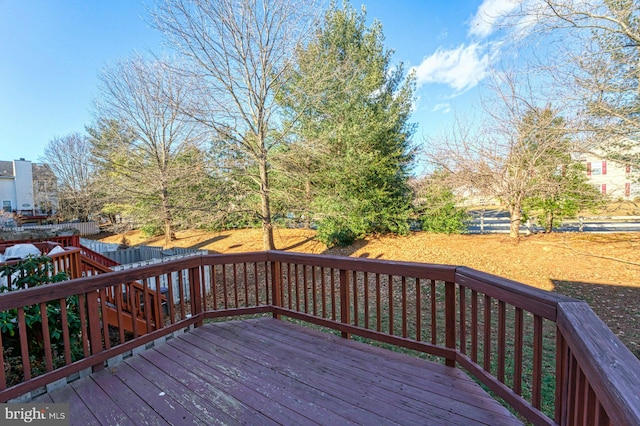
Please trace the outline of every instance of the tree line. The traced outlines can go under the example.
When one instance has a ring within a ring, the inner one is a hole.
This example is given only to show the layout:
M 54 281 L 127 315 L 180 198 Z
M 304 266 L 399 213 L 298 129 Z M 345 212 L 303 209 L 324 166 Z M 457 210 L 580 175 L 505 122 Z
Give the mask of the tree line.
M 412 222 L 434 232 L 459 232 L 464 229 L 465 213 L 457 205 L 464 194 L 488 194 L 509 207 L 515 236 L 523 214 L 538 212 L 551 230 L 558 219 L 598 201 L 598 194 L 586 182 L 585 173 L 571 156 L 587 131 L 602 138 L 608 127 L 582 119 L 580 133 L 572 115 L 553 101 L 528 98 L 515 77 L 503 72 L 494 80 L 492 105 L 487 104 L 491 126 L 470 127 L 458 126 L 447 136 L 419 144 L 414 141 L 415 126 L 410 122 L 415 90 L 415 76 L 392 60 L 393 51 L 385 47 L 381 22 L 367 23 L 365 9 L 358 11 L 347 2 L 331 5 L 320 15 L 316 3 L 291 0 L 220 0 L 213 2 L 164 0 L 149 19 L 173 48 L 173 57 L 135 55 L 105 68 L 100 76 L 99 95 L 95 101 L 96 120 L 80 133 L 51 140 L 44 154 L 59 180 L 59 212 L 72 219 L 97 214 L 131 218 L 148 233 L 163 234 L 169 244 L 176 229 L 199 227 L 214 229 L 261 226 L 264 249 L 274 249 L 273 228 L 280 221 L 293 221 L 299 226 L 318 227 L 318 238 L 329 245 L 344 244 L 373 233 L 408 233 Z M 579 116 L 614 122 L 626 119 L 625 136 L 634 134 L 628 118 L 638 115 L 628 107 L 635 94 L 618 99 L 621 114 L 607 116 L 590 101 Z M 605 44 L 628 43 L 630 37 L 617 33 L 613 39 L 586 25 L 580 14 L 576 17 L 589 36 Z M 572 14 L 549 1 L 547 5 L 560 22 L 570 22 Z M 412 175 L 417 163 L 430 163 L 430 173 L 417 178 Z M 633 13 L 628 23 L 637 33 L 637 7 L 631 2 Z M 579 76 L 592 75 L 586 66 Z M 558 24 L 553 30 L 571 31 Z

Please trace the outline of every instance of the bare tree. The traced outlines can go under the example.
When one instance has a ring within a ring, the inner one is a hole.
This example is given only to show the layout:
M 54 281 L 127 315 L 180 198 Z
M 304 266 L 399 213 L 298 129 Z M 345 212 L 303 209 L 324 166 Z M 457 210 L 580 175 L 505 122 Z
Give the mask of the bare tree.
M 470 196 L 492 197 L 498 200 L 508 209 L 510 216 L 510 237 L 518 237 L 522 218 L 524 202 L 531 197 L 543 197 L 547 194 L 556 193 L 557 180 L 553 178 L 561 169 L 571 149 L 568 142 L 566 125 L 549 105 L 539 106 L 533 99 L 522 96 L 523 90 L 509 74 L 498 74 L 493 86 L 496 95 L 493 101 L 485 104 L 485 111 L 488 117 L 481 126 L 474 128 L 468 123 L 464 125 L 458 122 L 451 134 L 430 142 L 428 160 L 438 168 L 443 170 L 457 192 Z
M 199 89 L 187 110 L 190 116 L 205 124 L 216 133 L 217 139 L 225 142 L 232 149 L 240 152 L 256 165 L 256 173 L 250 176 L 260 199 L 260 206 L 257 210 L 263 229 L 263 245 L 265 249 L 274 249 L 270 193 L 271 151 L 289 131 L 283 127 L 282 111 L 274 99 L 282 90 L 293 61 L 295 48 L 300 44 L 309 30 L 315 5 L 315 1 L 301 2 L 294 0 L 218 0 L 214 1 L 164 0 L 154 16 L 156 25 L 189 62 L 190 68 L 182 71 L 199 78 Z
M 514 13 L 516 20 L 505 20 L 513 26 L 526 21 L 532 30 L 526 41 L 533 46 L 532 39 L 542 38 L 550 47 L 542 65 L 554 78 L 553 88 L 565 99 L 573 101 L 574 112 L 581 120 L 574 120 L 575 131 L 581 133 L 588 149 L 594 146 L 606 150 L 618 160 L 631 165 L 640 165 L 638 156 L 629 154 L 630 145 L 637 144 L 640 133 L 640 48 L 640 6 L 636 0 L 596 1 L 543 0 L 532 2 L 523 2 L 521 9 Z
M 44 156 L 41 160 L 49 165 L 57 179 L 57 190 L 58 214 L 65 219 L 74 219 L 87 220 L 90 214 L 95 213 L 99 210 L 99 203 L 95 196 L 93 164 L 91 154 L 91 145 L 86 136 L 75 132 L 65 136 L 53 138 L 45 147 Z
M 162 222 L 166 244 L 170 243 L 173 237 L 173 216 L 176 209 L 189 207 L 177 205 L 177 197 L 202 176 L 202 159 L 199 148 L 203 135 L 197 123 L 180 113 L 180 107 L 187 102 L 192 91 L 187 78 L 177 74 L 162 61 L 150 61 L 138 55 L 128 60 L 120 61 L 110 68 L 105 69 L 100 76 L 100 97 L 96 107 L 102 120 L 103 131 L 94 132 L 93 150 L 112 188 L 117 188 L 120 200 L 128 200 L 130 205 L 143 207 L 146 219 Z M 122 131 L 108 131 L 110 122 Z

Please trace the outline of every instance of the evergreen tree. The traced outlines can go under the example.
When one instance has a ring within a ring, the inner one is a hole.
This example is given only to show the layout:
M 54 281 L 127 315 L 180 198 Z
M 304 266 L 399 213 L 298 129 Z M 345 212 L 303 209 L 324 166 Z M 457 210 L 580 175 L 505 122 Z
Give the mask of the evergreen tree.
M 391 63 L 392 51 L 385 49 L 381 23 L 377 21 L 367 28 L 365 9 L 358 13 L 346 1 L 340 9 L 333 4 L 313 40 L 297 52 L 297 66 L 290 84 L 278 99 L 288 108 L 290 121 L 295 129 L 295 138 L 279 156 L 281 173 L 287 176 L 286 180 L 300 196 L 296 198 L 303 207 L 305 216 L 319 219 L 319 237 L 328 244 L 347 244 L 350 240 L 374 233 L 396 232 L 403 233 L 408 230 L 411 194 L 408 184 L 409 168 L 413 158 L 410 139 L 415 127 L 408 122 L 413 98 L 414 76 L 406 78 L 402 64 L 393 67 Z

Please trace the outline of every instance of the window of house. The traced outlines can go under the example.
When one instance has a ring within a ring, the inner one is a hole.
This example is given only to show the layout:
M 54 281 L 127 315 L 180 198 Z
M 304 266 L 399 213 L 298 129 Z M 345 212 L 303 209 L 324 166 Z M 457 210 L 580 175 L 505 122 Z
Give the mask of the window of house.
M 601 187 L 601 191 L 603 195 L 606 195 L 607 193 L 607 188 L 606 184 L 602 184 Z
M 588 162 L 587 165 L 587 174 L 590 175 L 606 175 L 607 171 L 607 162 L 605 161 L 598 161 L 596 162 Z
M 631 184 L 630 182 L 626 182 L 625 185 L 625 197 L 630 197 L 631 191 Z

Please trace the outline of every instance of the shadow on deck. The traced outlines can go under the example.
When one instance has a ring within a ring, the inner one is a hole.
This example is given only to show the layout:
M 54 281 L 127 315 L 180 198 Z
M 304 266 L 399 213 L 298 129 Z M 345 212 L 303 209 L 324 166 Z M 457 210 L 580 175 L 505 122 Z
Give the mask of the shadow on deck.
M 32 402 L 70 402 L 70 424 L 253 424 L 428 424 L 483 425 L 522 424 L 519 420 L 484 391 L 461 370 L 335 336 L 275 319 L 261 319 L 209 323 L 176 337 L 103 370 L 39 397 Z

